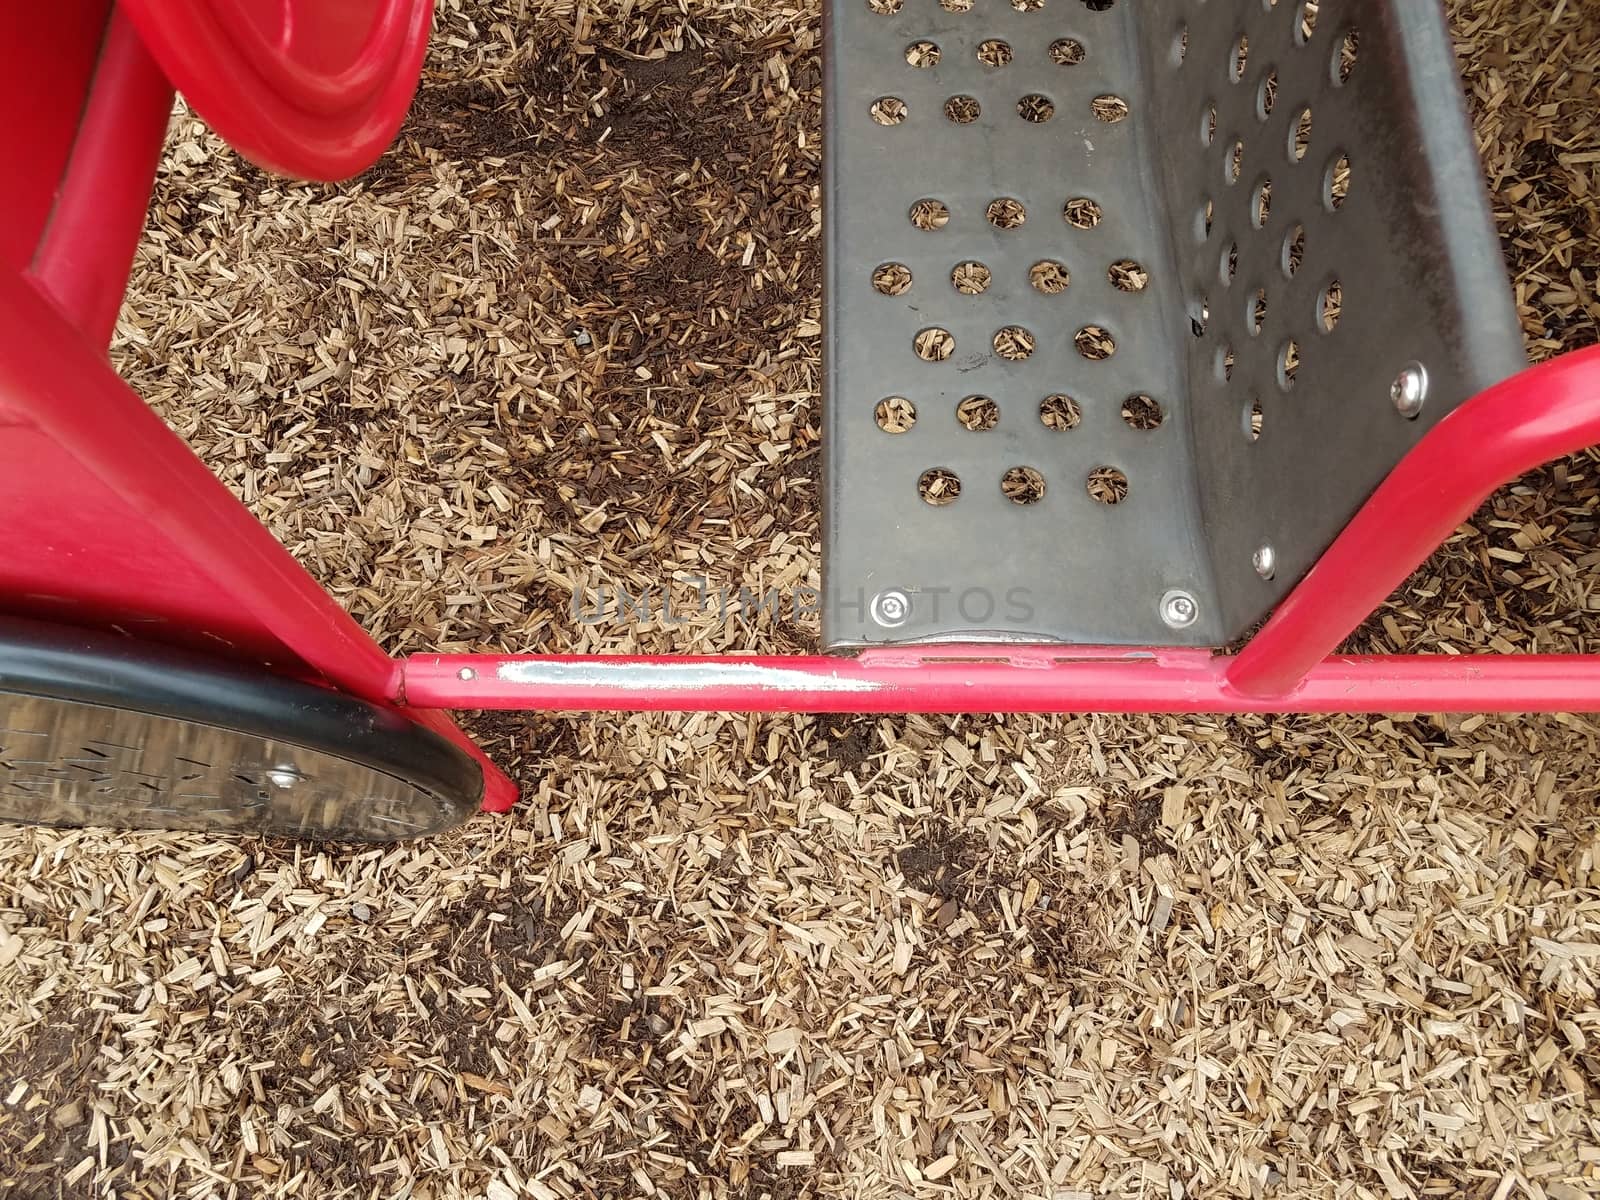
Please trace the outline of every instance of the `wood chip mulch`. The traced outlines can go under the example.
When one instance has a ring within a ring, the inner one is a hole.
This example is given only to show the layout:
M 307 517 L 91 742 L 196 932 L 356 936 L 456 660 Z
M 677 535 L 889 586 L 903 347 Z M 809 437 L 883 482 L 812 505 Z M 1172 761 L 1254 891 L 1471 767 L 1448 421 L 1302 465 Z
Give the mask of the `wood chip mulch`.
M 233 1197 L 993 1197 L 997 1200 L 1312 1196 L 1571 1200 L 1600 1194 L 1600 729 L 1591 718 L 818 718 L 606 714 L 478 720 L 477 731 L 527 785 L 519 810 L 428 842 L 362 851 L 199 836 L 7 829 L 0 836 L 0 1196 Z M 764 0 L 444 0 L 422 90 L 398 146 L 362 177 L 339 188 L 282 183 L 239 161 L 191 117 L 177 117 L 114 354 L 119 368 L 389 649 L 798 651 L 815 641 L 807 615 L 633 625 L 575 620 L 570 597 L 692 576 L 752 592 L 817 582 L 819 12 Z M 1600 321 L 1600 9 L 1588 0 L 1455 0 L 1455 28 L 1529 345 L 1537 358 L 1595 342 Z M 1596 461 L 1588 453 L 1505 488 L 1357 636 L 1359 646 L 1398 650 L 1596 650 Z

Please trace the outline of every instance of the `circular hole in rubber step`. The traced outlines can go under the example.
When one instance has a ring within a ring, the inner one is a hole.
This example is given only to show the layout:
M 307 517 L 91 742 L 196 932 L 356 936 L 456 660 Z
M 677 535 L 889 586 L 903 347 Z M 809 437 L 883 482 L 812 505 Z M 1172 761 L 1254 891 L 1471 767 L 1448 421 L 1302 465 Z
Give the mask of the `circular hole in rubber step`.
M 1267 294 L 1265 288 L 1258 288 L 1247 304 L 1247 322 L 1250 328 L 1252 336 L 1258 336 L 1263 332 L 1267 315 Z
M 1217 350 L 1214 361 L 1214 372 L 1219 382 L 1226 384 L 1231 382 L 1235 363 L 1235 357 L 1232 345 L 1225 344 Z
M 909 211 L 909 220 L 915 228 L 926 231 L 942 230 L 950 221 L 950 212 L 947 206 L 940 200 L 925 198 L 914 202 Z
M 1018 114 L 1023 120 L 1032 123 L 1043 123 L 1048 121 L 1055 115 L 1055 106 L 1049 98 L 1041 94 L 1031 93 L 1020 98 L 1016 106 Z
M 1244 144 L 1242 139 L 1235 139 L 1225 165 L 1225 179 L 1230 186 L 1235 185 L 1239 182 L 1243 175 Z
M 911 401 L 904 397 L 895 396 L 885 398 L 879 401 L 874 410 L 875 422 L 884 433 L 899 434 L 909 431 L 916 422 L 916 410 Z
M 1247 441 L 1252 442 L 1259 440 L 1263 425 L 1263 409 L 1258 396 L 1242 409 L 1242 431 Z
M 1272 200 L 1272 183 L 1269 177 L 1264 179 L 1255 186 L 1252 203 L 1252 223 L 1256 229 L 1263 229 L 1270 219 Z
M 1026 221 L 1026 210 L 1021 201 L 1006 196 L 991 201 L 986 210 L 986 216 L 990 224 L 999 229 L 1010 230 L 1021 227 Z
M 940 7 L 945 11 L 958 14 L 967 12 L 972 9 L 974 0 L 940 0 Z
M 891 15 L 897 13 L 902 9 L 904 0 L 866 0 L 868 10 L 881 15 Z
M 1317 27 L 1320 7 L 1318 0 L 1300 0 L 1295 29 L 1295 38 L 1298 44 L 1304 46 L 1313 38 Z
M 913 279 L 911 271 L 904 264 L 897 262 L 888 262 L 879 265 L 873 272 L 872 283 L 875 290 L 884 296 L 897 296 L 903 294 L 911 287 Z
M 937 65 L 943 54 L 937 43 L 924 39 L 913 42 L 906 47 L 905 56 L 907 63 L 914 68 L 927 69 Z
M 955 348 L 955 337 L 947 330 L 940 327 L 931 327 L 916 333 L 914 340 L 914 350 L 918 357 L 928 362 L 942 362 L 947 360 L 953 355 Z
M 996 355 L 1009 361 L 1024 361 L 1032 355 L 1036 347 L 1036 337 L 1026 328 L 1014 324 L 1000 328 L 994 335 L 992 342 Z
M 1095 228 L 1101 223 L 1104 214 L 1101 205 L 1092 199 L 1081 197 L 1075 197 L 1067 201 L 1063 209 L 1063 217 L 1067 224 L 1078 229 L 1087 230 Z
M 1057 295 L 1066 290 L 1070 284 L 1070 275 L 1067 268 L 1063 263 L 1053 260 L 1042 260 L 1033 264 L 1029 272 L 1029 282 L 1035 290 L 1046 295 Z
M 957 264 L 951 271 L 951 282 L 957 292 L 964 295 L 978 295 L 986 291 L 991 284 L 992 274 L 989 268 L 981 262 L 969 260 Z
M 1281 388 L 1286 391 L 1294 387 L 1300 363 L 1300 345 L 1295 339 L 1289 339 L 1282 347 L 1279 352 L 1277 368 L 1278 381 Z
M 1329 165 L 1325 173 L 1324 190 L 1324 202 L 1329 211 L 1336 212 L 1342 208 L 1348 199 L 1351 188 L 1352 167 L 1349 155 L 1341 152 Z
M 1126 100 L 1113 94 L 1102 94 L 1091 100 L 1091 110 L 1095 118 L 1105 123 L 1112 124 L 1125 120 L 1130 114 L 1130 108 Z
M 1239 83 L 1244 79 L 1248 65 L 1250 44 L 1248 34 L 1240 34 L 1237 38 L 1230 50 L 1229 61 L 1229 76 L 1232 82 Z
M 1320 294 L 1318 308 L 1321 327 L 1324 333 L 1331 333 L 1335 331 L 1342 316 L 1342 283 L 1335 278 Z
M 1151 431 L 1160 427 L 1164 420 L 1165 414 L 1160 404 L 1149 395 L 1141 393 L 1129 396 L 1124 401 L 1121 408 L 1121 417 L 1130 428 L 1141 431 Z
M 1077 427 L 1081 420 L 1081 411 L 1076 401 L 1069 396 L 1058 393 L 1047 396 L 1040 401 L 1039 408 L 1040 421 L 1046 428 L 1055 432 L 1064 432 Z
M 1225 288 L 1231 285 L 1237 274 L 1239 255 L 1239 248 L 1236 242 L 1230 244 L 1221 255 L 1219 262 L 1219 275 L 1221 282 Z
M 1001 486 L 1002 494 L 1013 503 L 1021 506 L 1032 505 L 1043 499 L 1045 492 L 1045 481 L 1043 475 L 1033 467 L 1019 466 L 1006 470 L 1001 478 Z
M 1087 58 L 1086 50 L 1082 43 L 1072 38 L 1061 38 L 1052 42 L 1048 51 L 1049 60 L 1056 66 L 1072 66 L 1081 65 Z
M 949 98 L 944 105 L 944 113 L 949 120 L 958 124 L 970 124 L 977 121 L 981 115 L 981 105 L 977 99 L 969 95 L 961 94 Z
M 1274 68 L 1269 70 L 1258 86 L 1256 101 L 1257 118 L 1261 121 L 1267 121 L 1275 109 L 1279 84 L 1278 71 Z
M 1149 273 L 1138 261 L 1131 259 L 1120 259 L 1111 264 L 1107 272 L 1109 281 L 1116 290 L 1128 293 L 1137 293 L 1145 290 L 1149 282 Z
M 1102 361 L 1110 359 L 1116 352 L 1116 343 L 1112 334 L 1103 325 L 1091 324 L 1079 330 L 1075 336 L 1074 342 L 1079 354 L 1085 359 L 1091 361 Z
M 985 66 L 1000 68 L 1010 65 L 1014 58 L 1014 53 L 1010 44 L 1000 39 L 987 39 L 979 44 L 976 51 L 977 60 Z
M 1288 154 L 1291 160 L 1297 163 L 1303 161 L 1309 149 L 1313 125 L 1313 115 L 1310 107 L 1301 110 L 1290 130 L 1288 142 Z
M 972 395 L 964 398 L 957 403 L 956 414 L 958 422 L 965 429 L 975 432 L 985 432 L 993 429 L 998 423 L 1000 415 L 998 404 L 991 397 L 980 395 Z
M 1115 505 L 1125 500 L 1129 492 L 1129 481 L 1125 473 L 1116 468 L 1108 466 L 1100 466 L 1090 472 L 1086 481 L 1086 488 L 1091 498 L 1102 504 Z
M 893 96 L 883 96 L 874 101 L 870 109 L 873 120 L 880 125 L 893 126 L 903 123 L 908 113 L 908 108 L 904 100 Z
M 1287 234 L 1283 243 L 1281 267 L 1286 277 L 1292 279 L 1297 275 L 1303 263 L 1306 250 L 1306 232 L 1303 226 L 1297 224 Z
M 1359 32 L 1354 27 L 1347 29 L 1336 45 L 1331 66 L 1330 77 L 1335 86 L 1343 86 L 1348 82 L 1356 67 L 1359 56 Z
M 918 493 L 922 500 L 932 506 L 944 506 L 955 502 L 961 494 L 961 481 L 958 475 L 948 468 L 938 467 L 924 471 L 918 479 Z

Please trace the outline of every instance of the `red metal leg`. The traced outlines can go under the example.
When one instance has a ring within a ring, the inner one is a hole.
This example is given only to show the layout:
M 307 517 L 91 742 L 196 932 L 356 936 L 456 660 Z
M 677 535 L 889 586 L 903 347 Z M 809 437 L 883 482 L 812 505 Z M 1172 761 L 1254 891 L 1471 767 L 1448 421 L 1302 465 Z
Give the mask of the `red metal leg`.
M 1228 684 L 1253 696 L 1285 696 L 1423 562 L 1497 488 L 1548 461 L 1600 442 L 1600 351 L 1600 346 L 1569 354 L 1522 373 L 1472 399 L 1439 423 L 1388 477 L 1335 542 L 1228 669 Z M 1571 671 L 1592 660 L 1571 658 Z

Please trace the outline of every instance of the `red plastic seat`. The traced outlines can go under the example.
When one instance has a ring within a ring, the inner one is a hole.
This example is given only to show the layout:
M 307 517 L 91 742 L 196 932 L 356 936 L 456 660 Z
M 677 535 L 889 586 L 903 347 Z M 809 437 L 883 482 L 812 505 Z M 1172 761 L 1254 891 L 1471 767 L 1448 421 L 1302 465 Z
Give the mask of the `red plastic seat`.
M 433 0 L 123 0 L 122 5 L 156 61 L 197 112 L 243 155 L 267 169 L 298 178 L 336 181 L 358 173 L 377 159 L 396 135 L 418 83 L 429 30 Z

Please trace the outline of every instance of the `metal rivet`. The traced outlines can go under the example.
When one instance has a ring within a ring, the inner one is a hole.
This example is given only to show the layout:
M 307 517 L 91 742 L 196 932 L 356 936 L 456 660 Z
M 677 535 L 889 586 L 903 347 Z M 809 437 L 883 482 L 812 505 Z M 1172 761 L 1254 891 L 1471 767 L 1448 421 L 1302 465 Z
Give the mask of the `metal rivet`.
M 1274 548 L 1269 545 L 1263 545 L 1254 552 L 1252 562 L 1256 573 L 1264 580 L 1270 580 L 1274 577 L 1276 570 L 1276 556 Z
M 475 679 L 477 673 L 473 668 L 467 667 L 463 667 L 458 672 L 458 678 L 463 681 L 471 681 Z
M 901 626 L 908 620 L 911 609 L 911 601 L 904 592 L 897 590 L 887 590 L 875 596 L 871 604 L 871 615 L 876 623 L 886 628 L 895 628 Z
M 1410 363 L 1402 370 L 1392 385 L 1391 398 L 1398 412 L 1408 419 L 1415 419 L 1421 412 L 1428 394 L 1429 380 L 1427 370 L 1420 363 Z
M 299 773 L 292 768 L 278 768 L 268 772 L 268 778 L 273 785 L 280 789 L 286 790 L 291 788 L 298 782 L 301 777 Z
M 1166 593 L 1161 600 L 1160 609 L 1162 620 L 1170 627 L 1176 629 L 1186 628 L 1195 623 L 1199 614 L 1198 604 L 1193 596 L 1182 590 L 1173 590 Z

